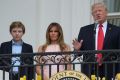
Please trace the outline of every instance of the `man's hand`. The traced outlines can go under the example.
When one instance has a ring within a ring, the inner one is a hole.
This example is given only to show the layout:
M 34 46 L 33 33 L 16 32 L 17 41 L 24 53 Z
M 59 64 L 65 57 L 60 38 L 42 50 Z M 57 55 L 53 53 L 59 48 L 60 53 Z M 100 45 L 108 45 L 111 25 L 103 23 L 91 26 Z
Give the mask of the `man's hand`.
M 78 51 L 79 51 L 82 45 L 83 41 L 84 40 L 80 40 L 80 42 L 76 39 L 72 41 L 74 42 L 71 44 L 73 44 L 73 48 Z

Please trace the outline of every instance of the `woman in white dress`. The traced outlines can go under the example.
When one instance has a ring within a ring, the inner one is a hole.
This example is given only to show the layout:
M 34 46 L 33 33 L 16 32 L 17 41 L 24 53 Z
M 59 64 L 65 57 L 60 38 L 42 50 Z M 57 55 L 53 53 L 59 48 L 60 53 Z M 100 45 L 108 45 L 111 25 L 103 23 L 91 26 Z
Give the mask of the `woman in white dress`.
M 48 27 L 46 33 L 46 43 L 43 45 L 39 47 L 38 52 L 63 52 L 70 51 L 70 47 L 64 42 L 63 32 L 60 24 L 53 22 L 55 23 L 51 23 Z M 49 80 L 49 66 L 47 65 L 43 67 L 44 71 L 43 73 L 44 75 L 43 79 L 44 78 L 43 80 Z M 45 58 L 44 56 L 44 60 L 47 60 L 47 62 L 45 63 L 52 63 L 54 62 L 51 62 L 55 60 L 56 62 L 55 58 L 51 58 L 51 56 L 54 57 L 54 55 L 49 55 L 49 56 L 48 58 L 48 54 Z M 57 73 L 57 65 L 52 65 L 51 68 L 51 76 Z M 38 75 L 41 74 L 40 66 L 37 66 L 36 68 L 36 72 Z M 65 70 L 65 65 L 59 65 L 59 71 L 61 71 Z M 60 59 L 63 57 L 61 56 L 57 56 L 57 59 L 59 61 L 58 59 Z M 72 67 L 69 65 L 67 65 L 67 69 L 69 69 Z M 47 59 L 52 59 L 50 60 Z M 40 60 L 39 61 L 40 63 Z

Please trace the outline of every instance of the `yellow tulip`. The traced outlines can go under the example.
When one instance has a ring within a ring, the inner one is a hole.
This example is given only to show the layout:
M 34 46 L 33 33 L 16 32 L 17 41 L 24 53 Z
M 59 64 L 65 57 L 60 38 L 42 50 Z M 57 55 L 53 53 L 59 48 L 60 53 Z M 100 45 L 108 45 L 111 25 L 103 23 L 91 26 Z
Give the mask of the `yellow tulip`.
M 24 80 L 22 76 L 20 79 L 20 80 Z
M 91 75 L 91 80 L 96 80 L 96 76 L 95 75 Z
M 120 80 L 120 73 L 117 73 L 116 78 L 118 80 Z
M 41 77 L 41 75 L 37 75 L 37 80 L 42 80 Z
M 23 79 L 24 80 L 26 80 L 26 76 L 24 74 Z

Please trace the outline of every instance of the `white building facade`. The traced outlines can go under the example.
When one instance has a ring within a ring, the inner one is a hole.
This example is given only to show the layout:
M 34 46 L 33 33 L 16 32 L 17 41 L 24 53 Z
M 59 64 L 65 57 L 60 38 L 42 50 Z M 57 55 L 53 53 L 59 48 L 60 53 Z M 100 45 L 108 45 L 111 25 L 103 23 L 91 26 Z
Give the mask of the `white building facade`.
M 23 40 L 28 43 L 32 45 L 33 45 L 34 51 L 35 52 L 37 52 L 38 46 L 43 44 L 45 41 L 46 30 L 48 26 L 51 22 L 56 22 L 60 23 L 63 29 L 65 42 L 72 47 L 72 40 L 76 38 L 77 38 L 79 31 L 81 27 L 92 23 L 94 22 L 91 15 L 91 5 L 96 2 L 106 1 L 107 0 L 0 0 L 0 28 L 1 26 L 0 32 L 1 40 L 0 38 L 0 43 L 10 40 L 11 40 L 11 36 L 9 32 L 9 28 L 10 24 L 14 21 L 20 21 L 24 24 L 26 28 L 26 32 L 24 36 L 23 35 Z M 107 1 L 112 1 L 113 0 L 110 0 Z M 119 2 L 119 0 L 118 0 L 118 4 Z M 119 10 L 118 13 L 119 15 Z

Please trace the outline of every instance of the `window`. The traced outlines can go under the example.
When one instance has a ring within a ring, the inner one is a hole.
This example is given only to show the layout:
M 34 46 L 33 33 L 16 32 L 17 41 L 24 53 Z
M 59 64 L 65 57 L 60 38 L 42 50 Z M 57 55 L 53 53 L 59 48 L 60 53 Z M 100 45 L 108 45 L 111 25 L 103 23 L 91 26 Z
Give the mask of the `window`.
M 119 26 L 120 26 L 120 0 L 103 0 L 104 4 L 105 2 L 107 9 L 108 7 L 108 13 L 109 11 L 108 16 L 108 21 L 113 24 Z
M 108 9 L 109 13 L 116 12 L 120 12 L 120 0 L 104 0 L 103 2 L 105 3 Z

